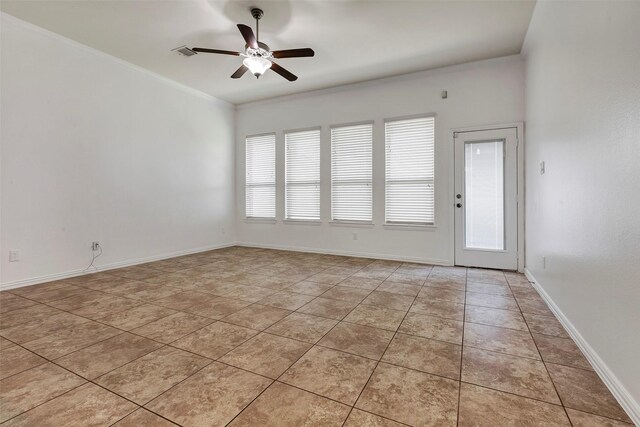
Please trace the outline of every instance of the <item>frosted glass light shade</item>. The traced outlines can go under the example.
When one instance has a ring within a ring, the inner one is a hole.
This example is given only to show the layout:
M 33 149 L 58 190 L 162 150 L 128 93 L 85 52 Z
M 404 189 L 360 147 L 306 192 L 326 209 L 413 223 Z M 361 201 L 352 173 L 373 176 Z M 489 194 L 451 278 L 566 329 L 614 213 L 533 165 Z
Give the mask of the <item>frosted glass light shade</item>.
M 271 67 L 272 63 L 268 60 L 262 57 L 248 57 L 244 59 L 243 63 L 251 72 L 253 74 L 257 77 L 261 76 L 265 71 Z

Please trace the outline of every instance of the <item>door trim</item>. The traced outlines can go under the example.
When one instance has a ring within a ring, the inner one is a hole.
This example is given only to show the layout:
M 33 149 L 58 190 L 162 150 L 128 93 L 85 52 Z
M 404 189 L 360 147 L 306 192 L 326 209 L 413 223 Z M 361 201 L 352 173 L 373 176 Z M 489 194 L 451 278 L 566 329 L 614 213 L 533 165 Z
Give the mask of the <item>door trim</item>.
M 525 188 L 524 151 L 525 147 L 524 128 L 524 122 L 512 122 L 508 123 L 501 123 L 489 125 L 452 128 L 449 133 L 449 146 L 451 153 L 449 163 L 450 167 L 449 176 L 450 183 L 448 200 L 450 213 L 449 216 L 451 224 L 449 240 L 451 243 L 449 256 L 451 260 L 452 265 L 455 265 L 455 210 L 454 206 L 455 202 L 455 139 L 454 137 L 456 133 L 472 132 L 489 130 L 510 129 L 514 128 L 516 131 L 517 145 L 516 149 L 517 163 L 516 167 L 517 181 L 517 225 L 518 235 L 517 239 L 518 255 L 518 272 L 523 273 L 525 268 Z

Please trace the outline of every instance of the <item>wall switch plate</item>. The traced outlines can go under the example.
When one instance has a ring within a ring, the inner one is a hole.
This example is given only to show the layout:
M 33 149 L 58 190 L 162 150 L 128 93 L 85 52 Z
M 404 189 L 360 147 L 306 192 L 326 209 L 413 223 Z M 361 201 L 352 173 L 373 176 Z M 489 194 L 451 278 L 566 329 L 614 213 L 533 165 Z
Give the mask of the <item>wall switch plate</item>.
M 543 269 L 546 269 L 546 256 L 543 256 L 542 259 L 542 265 Z
M 10 250 L 9 253 L 9 262 L 18 262 L 20 259 L 20 252 L 17 250 Z
M 540 175 L 544 175 L 545 173 L 545 162 L 543 161 L 541 162 L 540 163 Z
M 357 233 L 354 233 L 352 234 L 353 240 L 358 240 L 358 235 Z

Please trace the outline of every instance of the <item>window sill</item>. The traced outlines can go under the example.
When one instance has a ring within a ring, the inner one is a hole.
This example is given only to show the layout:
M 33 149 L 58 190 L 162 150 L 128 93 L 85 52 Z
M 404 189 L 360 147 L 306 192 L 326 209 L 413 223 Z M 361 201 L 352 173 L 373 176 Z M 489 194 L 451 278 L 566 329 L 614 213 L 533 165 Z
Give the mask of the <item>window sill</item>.
M 403 224 L 399 223 L 395 224 L 391 223 L 387 223 L 382 226 L 386 229 L 395 230 L 418 231 L 429 231 L 434 232 L 438 227 L 434 224 Z
M 271 218 L 245 218 L 244 221 L 245 223 L 266 224 L 276 224 L 278 220 Z
M 284 219 L 283 222 L 284 224 L 293 225 L 306 225 L 319 226 L 323 223 L 322 222 L 321 220 L 313 220 L 293 219 Z
M 335 221 L 331 221 L 330 220 L 329 225 L 333 226 L 346 227 L 371 228 L 373 228 L 374 224 L 373 222 L 369 221 L 341 221 L 337 220 Z

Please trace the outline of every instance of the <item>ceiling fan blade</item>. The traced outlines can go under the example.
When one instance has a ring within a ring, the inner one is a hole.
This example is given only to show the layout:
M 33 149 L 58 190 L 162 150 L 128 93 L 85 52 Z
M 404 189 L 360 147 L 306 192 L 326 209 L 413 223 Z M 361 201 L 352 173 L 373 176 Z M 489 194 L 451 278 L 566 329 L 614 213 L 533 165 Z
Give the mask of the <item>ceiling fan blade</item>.
M 239 52 L 223 50 L 214 49 L 202 48 L 194 47 L 190 50 L 192 50 L 195 52 L 207 53 L 222 54 L 228 55 L 239 56 L 240 54 Z
M 236 79 L 237 79 L 241 77 L 248 71 L 248 67 L 241 65 L 231 76 L 231 78 Z
M 271 69 L 286 79 L 290 81 L 294 81 L 298 79 L 299 78 L 287 70 L 280 66 L 274 62 L 272 62 Z
M 253 49 L 258 49 L 258 44 L 255 36 L 252 30 L 249 26 L 241 24 L 236 24 L 246 42 L 248 46 L 252 48 Z
M 283 58 L 306 57 L 313 57 L 315 53 L 312 49 L 308 48 L 298 48 L 300 49 L 295 49 L 281 50 L 273 51 L 272 54 L 274 58 Z

